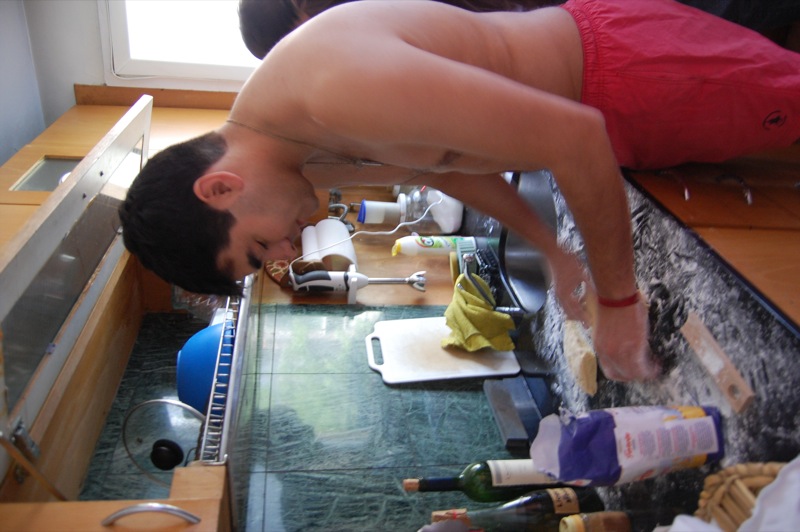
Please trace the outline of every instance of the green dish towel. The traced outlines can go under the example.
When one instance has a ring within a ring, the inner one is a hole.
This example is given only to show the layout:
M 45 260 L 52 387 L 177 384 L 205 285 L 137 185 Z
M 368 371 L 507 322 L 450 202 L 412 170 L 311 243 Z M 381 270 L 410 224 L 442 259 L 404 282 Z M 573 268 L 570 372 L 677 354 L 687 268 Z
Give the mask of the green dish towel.
M 494 310 L 495 302 L 489 287 L 483 279 L 474 274 L 470 277 L 483 289 L 490 299 L 489 303 L 484 299 L 474 285 L 465 278 L 465 274 L 460 274 L 456 281 L 453 298 L 444 313 L 447 325 L 451 330 L 450 335 L 441 342 L 442 347 L 457 347 L 472 352 L 485 348 L 489 348 L 500 351 L 514 350 L 514 344 L 509 335 L 509 331 L 513 331 L 515 327 L 513 320 L 509 315 Z

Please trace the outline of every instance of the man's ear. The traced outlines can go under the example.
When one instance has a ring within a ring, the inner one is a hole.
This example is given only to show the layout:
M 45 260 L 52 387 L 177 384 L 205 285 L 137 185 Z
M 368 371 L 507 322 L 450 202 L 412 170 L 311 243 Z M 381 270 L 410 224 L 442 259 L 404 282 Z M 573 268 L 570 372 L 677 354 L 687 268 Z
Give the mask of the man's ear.
M 244 188 L 244 181 L 239 175 L 225 171 L 218 171 L 205 174 L 197 179 L 194 183 L 193 190 L 196 196 L 202 201 L 217 210 L 228 210 L 233 203 L 238 199 L 239 195 Z

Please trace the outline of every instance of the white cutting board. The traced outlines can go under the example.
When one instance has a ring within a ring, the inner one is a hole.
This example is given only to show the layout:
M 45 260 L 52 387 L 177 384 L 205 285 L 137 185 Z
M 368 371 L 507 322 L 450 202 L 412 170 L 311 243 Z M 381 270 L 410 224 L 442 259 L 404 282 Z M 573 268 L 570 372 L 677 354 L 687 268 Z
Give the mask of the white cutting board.
M 375 324 L 373 333 L 365 338 L 369 367 L 382 374 L 385 383 L 391 384 L 450 379 L 482 377 L 493 377 L 515 375 L 521 370 L 513 351 L 497 351 L 485 349 L 475 352 L 441 347 L 441 341 L 449 336 L 450 330 L 443 316 L 439 317 L 381 321 Z M 377 363 L 373 345 L 374 340 L 379 342 L 382 363 Z

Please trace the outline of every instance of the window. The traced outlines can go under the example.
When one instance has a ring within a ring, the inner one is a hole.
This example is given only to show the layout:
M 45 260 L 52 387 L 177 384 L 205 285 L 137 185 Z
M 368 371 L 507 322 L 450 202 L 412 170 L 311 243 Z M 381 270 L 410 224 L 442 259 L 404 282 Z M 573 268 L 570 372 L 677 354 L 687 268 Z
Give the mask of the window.
M 245 47 L 239 30 L 238 0 L 98 0 L 106 79 L 107 84 L 115 85 L 222 90 L 238 90 L 259 62 Z

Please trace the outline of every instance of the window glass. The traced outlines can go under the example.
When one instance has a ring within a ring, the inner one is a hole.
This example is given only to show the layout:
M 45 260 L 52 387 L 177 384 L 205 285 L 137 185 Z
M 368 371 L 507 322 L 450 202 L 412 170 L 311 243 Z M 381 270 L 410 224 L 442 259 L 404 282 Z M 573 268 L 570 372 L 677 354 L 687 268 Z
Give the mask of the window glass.
M 125 0 L 131 59 L 138 59 L 188 63 L 253 67 L 259 62 L 246 48 L 241 38 L 237 10 L 238 0 L 201 0 L 197 1 L 177 0 Z
M 104 44 L 107 48 L 107 80 L 122 81 L 149 79 L 229 80 L 240 82 L 245 80 L 260 62 L 245 47 L 239 30 L 238 0 L 100 0 L 100 21 L 107 34 Z

